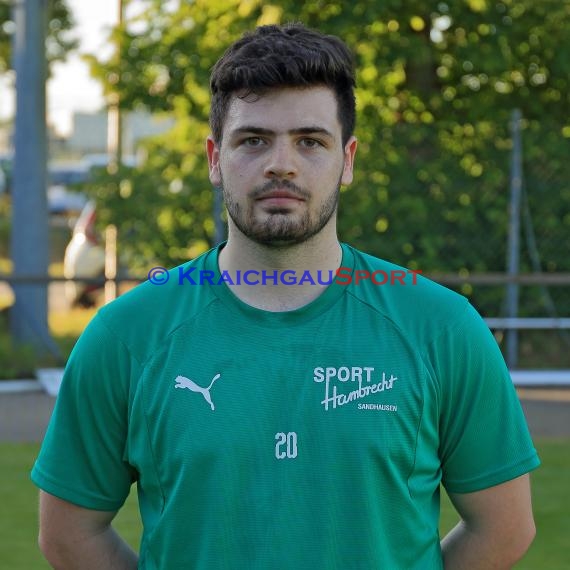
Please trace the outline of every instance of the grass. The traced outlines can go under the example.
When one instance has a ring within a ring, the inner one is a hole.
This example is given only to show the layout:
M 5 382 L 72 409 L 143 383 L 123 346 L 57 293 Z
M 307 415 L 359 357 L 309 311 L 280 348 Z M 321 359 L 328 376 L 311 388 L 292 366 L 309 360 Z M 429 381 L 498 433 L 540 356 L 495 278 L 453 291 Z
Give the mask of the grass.
M 29 473 L 39 449 L 39 444 L 4 444 L 0 445 L 0 469 L 3 480 L 0 489 L 0 538 L 0 567 L 12 570 L 49 570 L 50 567 L 43 558 L 37 546 L 37 490 L 29 478 Z M 137 549 L 141 528 L 137 507 L 136 495 L 134 491 L 115 520 L 114 524 L 120 534 L 133 548 Z
M 518 570 L 565 570 L 569 569 L 570 551 L 570 542 L 568 538 L 568 529 L 570 529 L 570 494 L 568 484 L 568 473 L 570 473 L 570 439 L 545 439 L 534 439 L 542 463 L 540 467 L 531 474 L 534 516 L 537 528 L 536 538 L 526 555 L 514 568 Z M 440 529 L 442 536 L 456 524 L 458 518 L 446 495 L 442 501 L 442 512 Z
M 568 474 L 570 470 L 570 439 L 538 439 L 536 443 L 543 465 L 532 474 L 534 510 L 538 533 L 534 543 L 524 559 L 515 566 L 516 570 L 565 570 L 570 559 L 570 543 L 567 538 L 570 527 L 570 510 L 568 486 Z M 29 479 L 29 472 L 39 448 L 38 444 L 0 444 L 0 471 L 4 480 L 0 490 L 0 538 L 0 568 L 9 568 L 13 570 L 36 570 L 49 569 L 49 565 L 43 560 L 36 545 L 37 527 L 37 491 Z M 113 524 L 125 540 L 136 549 L 138 545 L 141 528 L 134 491 Z M 443 535 L 459 520 L 448 500 L 446 496 L 442 501 L 441 531 Z

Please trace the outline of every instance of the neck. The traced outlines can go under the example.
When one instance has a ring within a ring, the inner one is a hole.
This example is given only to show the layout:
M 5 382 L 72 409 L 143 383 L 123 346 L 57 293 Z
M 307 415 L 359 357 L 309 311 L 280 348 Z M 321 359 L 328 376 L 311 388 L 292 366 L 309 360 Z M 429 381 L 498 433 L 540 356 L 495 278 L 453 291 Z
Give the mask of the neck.
M 335 272 L 341 266 L 342 252 L 336 234 L 336 224 L 330 224 L 315 236 L 302 243 L 284 247 L 268 247 L 252 241 L 230 225 L 228 241 L 219 255 L 219 269 L 235 276 L 238 270 L 242 273 L 248 270 L 252 270 L 269 274 L 277 270 L 278 274 L 284 271 L 294 271 L 298 280 L 305 271 L 309 271 L 316 284 L 306 283 L 299 285 L 287 285 L 280 282 L 254 285 L 229 285 L 233 293 L 242 301 L 254 307 L 273 312 L 294 310 L 311 302 L 323 292 L 327 285 L 317 284 L 317 275 L 320 270 L 323 282 L 328 279 L 329 271 Z

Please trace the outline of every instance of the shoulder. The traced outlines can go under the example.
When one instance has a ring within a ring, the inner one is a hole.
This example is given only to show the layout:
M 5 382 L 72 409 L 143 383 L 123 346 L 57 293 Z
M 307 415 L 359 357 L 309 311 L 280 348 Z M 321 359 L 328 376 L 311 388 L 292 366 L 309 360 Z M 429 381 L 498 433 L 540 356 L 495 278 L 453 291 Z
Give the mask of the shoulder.
M 422 276 L 419 270 L 415 271 L 351 248 L 354 256 L 354 275 L 359 271 L 363 271 L 370 276 L 357 282 L 355 278 L 348 287 L 349 294 L 356 300 L 369 306 L 373 310 L 390 320 L 408 336 L 419 342 L 429 342 L 443 332 L 461 327 L 465 323 L 482 320 L 465 297 Z
M 141 362 L 145 360 L 145 355 L 154 351 L 178 328 L 194 318 L 216 300 L 216 296 L 212 293 L 211 288 L 191 279 L 192 275 L 199 273 L 203 268 L 208 255 L 213 254 L 213 249 L 198 258 L 171 269 L 162 278 L 160 285 L 147 281 L 139 285 L 99 310 L 97 316 L 108 332 L 128 348 L 135 358 Z

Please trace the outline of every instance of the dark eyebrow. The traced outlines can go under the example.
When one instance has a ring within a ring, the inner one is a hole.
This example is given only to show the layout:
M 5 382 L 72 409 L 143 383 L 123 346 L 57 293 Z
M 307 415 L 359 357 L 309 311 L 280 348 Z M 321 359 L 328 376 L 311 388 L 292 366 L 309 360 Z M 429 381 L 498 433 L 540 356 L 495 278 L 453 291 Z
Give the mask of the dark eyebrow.
M 309 126 L 293 129 L 288 133 L 292 134 L 308 134 L 306 135 L 315 134 L 319 134 L 324 135 L 334 140 L 334 136 L 331 132 L 324 128 L 316 126 Z
M 302 135 L 321 134 L 334 140 L 334 136 L 331 132 L 324 128 L 316 126 L 307 126 L 305 127 L 301 127 L 289 130 L 287 134 L 298 135 Z M 241 134 L 249 134 L 270 136 L 275 134 L 275 131 L 261 127 L 245 125 L 245 126 L 236 128 L 231 132 L 231 136 L 235 136 Z

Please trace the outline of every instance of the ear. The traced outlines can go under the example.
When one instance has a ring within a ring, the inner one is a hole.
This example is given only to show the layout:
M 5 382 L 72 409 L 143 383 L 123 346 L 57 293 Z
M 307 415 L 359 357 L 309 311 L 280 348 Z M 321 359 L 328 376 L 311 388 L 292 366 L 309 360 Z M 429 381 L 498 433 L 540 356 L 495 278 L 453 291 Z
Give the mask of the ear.
M 348 185 L 352 182 L 353 178 L 353 173 L 354 159 L 357 147 L 357 139 L 352 135 L 347 142 L 344 148 L 344 166 L 342 175 L 341 180 L 341 184 Z
M 208 161 L 209 173 L 209 177 L 210 181 L 214 187 L 220 187 L 222 180 L 220 169 L 220 150 L 217 144 L 211 135 L 207 137 L 206 144 L 206 149 Z

